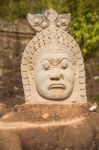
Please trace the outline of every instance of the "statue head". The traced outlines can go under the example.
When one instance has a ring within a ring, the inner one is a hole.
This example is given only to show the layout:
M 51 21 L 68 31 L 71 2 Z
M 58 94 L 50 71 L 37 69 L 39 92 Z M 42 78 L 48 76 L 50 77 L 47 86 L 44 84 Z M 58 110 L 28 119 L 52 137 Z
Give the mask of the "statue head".
M 25 95 L 26 101 L 28 101 L 32 103 L 64 103 L 68 101 L 79 101 L 86 100 L 85 79 L 83 59 L 80 51 L 79 47 L 74 39 L 65 31 L 64 30 L 67 26 L 70 18 L 70 14 L 64 15 L 59 15 L 53 10 L 51 9 L 46 11 L 43 15 L 33 15 L 29 14 L 28 16 L 28 20 L 31 25 L 37 32 L 36 36 L 30 41 L 25 50 L 23 54 L 22 61 L 21 69 L 22 75 L 23 84 Z
M 35 66 L 34 73 L 35 71 L 35 80 L 36 88 L 39 94 L 43 97 L 49 100 L 54 100 L 58 101 L 59 100 L 63 100 L 70 96 L 73 90 L 74 82 L 74 67 L 69 57 L 66 53 L 66 49 L 61 47 L 61 46 L 57 44 L 57 46 L 54 44 L 47 46 L 46 48 L 49 52 L 39 56 L 37 59 Z M 44 47 L 43 49 L 40 49 L 40 51 L 44 51 Z

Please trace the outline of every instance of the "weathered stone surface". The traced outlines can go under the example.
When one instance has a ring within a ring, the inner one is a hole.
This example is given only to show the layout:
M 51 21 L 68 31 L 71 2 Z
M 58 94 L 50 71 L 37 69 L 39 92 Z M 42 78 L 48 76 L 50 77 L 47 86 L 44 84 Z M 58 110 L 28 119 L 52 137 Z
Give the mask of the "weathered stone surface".
M 25 104 L 20 106 L 16 106 L 13 111 L 3 116 L 0 120 L 0 142 L 1 140 L 0 145 L 1 150 L 6 150 L 6 146 L 9 150 L 11 148 L 14 150 L 43 150 L 53 150 L 51 149 L 59 150 L 63 150 L 67 149 L 72 150 L 78 149 L 80 150 L 84 149 L 85 150 L 94 149 L 98 149 L 99 147 L 99 140 L 98 136 L 99 132 L 99 109 L 98 107 L 97 112 L 89 112 L 89 108 L 92 104 L 86 104 L 58 105 L 33 105 Z M 13 145 L 14 144 L 17 146 L 13 147 Z M 4 144 L 4 149 L 3 147 Z
M 22 53 L 25 47 L 28 42 L 32 37 L 34 33 L 33 30 L 31 30 L 29 26 L 26 22 L 27 21 L 18 21 L 12 24 L 2 20 L 0 20 L 0 101 L 4 103 L 4 101 L 9 103 L 11 105 L 16 104 L 16 99 L 18 99 L 20 104 L 20 102 L 24 102 L 22 85 L 21 80 L 20 70 L 21 60 Z
M 23 90 L 21 80 L 20 67 L 21 63 L 21 59 L 22 53 L 25 47 L 34 34 L 33 30 L 29 31 L 29 33 L 26 31 L 31 30 L 27 28 L 29 28 L 29 24 L 28 26 L 27 21 L 17 21 L 14 23 L 10 23 L 6 21 L 4 21 L 0 19 L 0 61 L 0 102 L 6 103 L 8 105 L 12 106 L 16 104 L 24 102 Z M 93 98 L 99 94 L 99 77 L 98 79 L 99 71 L 98 67 L 99 62 L 99 58 L 93 58 L 86 62 L 85 61 L 86 74 L 87 90 L 87 94 L 88 100 L 92 100 Z M 9 30 L 5 31 L 5 26 L 12 26 L 12 29 L 14 28 L 13 26 L 17 26 L 18 30 L 15 31 L 15 32 L 12 30 Z M 24 25 L 24 34 L 23 31 L 22 33 L 20 28 L 22 28 L 23 26 Z
M 0 117 L 4 115 L 10 111 L 10 109 L 5 106 L 7 105 L 0 103 Z
M 14 22 L 13 23 L 5 21 L 6 20 L 0 19 L 0 31 L 2 32 L 15 33 L 21 33 L 25 34 L 23 33 L 27 34 L 25 33 L 30 34 L 34 34 L 34 31 L 32 30 L 31 29 L 28 25 L 27 21 L 25 20 L 17 20 Z
M 75 40 L 68 34 L 66 30 L 69 22 L 70 20 L 70 14 L 66 14 L 58 15 L 56 11 L 52 9 L 48 9 L 44 13 L 40 15 L 36 14 L 37 15 L 28 14 L 27 19 L 30 24 L 37 32 L 36 36 L 30 41 L 25 50 L 23 54 L 21 67 L 21 71 L 24 90 L 26 102 L 35 103 L 65 103 L 75 101 L 79 101 L 77 102 L 84 101 L 84 103 L 87 99 L 86 96 L 86 92 L 85 73 L 83 59 L 80 49 Z

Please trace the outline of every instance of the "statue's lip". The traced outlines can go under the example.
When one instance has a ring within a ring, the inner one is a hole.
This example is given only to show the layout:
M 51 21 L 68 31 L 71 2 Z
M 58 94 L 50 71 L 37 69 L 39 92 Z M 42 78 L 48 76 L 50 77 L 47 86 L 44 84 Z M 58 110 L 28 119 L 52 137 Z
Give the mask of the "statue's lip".
M 49 89 L 59 88 L 64 89 L 65 89 L 65 86 L 62 84 L 51 84 L 49 87 Z

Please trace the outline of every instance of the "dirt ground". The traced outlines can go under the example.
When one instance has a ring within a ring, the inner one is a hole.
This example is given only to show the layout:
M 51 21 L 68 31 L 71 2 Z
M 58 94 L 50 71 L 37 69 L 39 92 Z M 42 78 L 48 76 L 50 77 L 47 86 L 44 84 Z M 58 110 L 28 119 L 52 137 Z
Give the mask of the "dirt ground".
M 8 115 L 7 119 L 6 116 L 6 114 L 4 118 L 6 118 L 6 119 L 2 119 L 8 121 L 22 121 L 37 122 L 39 122 L 37 121 L 42 122 L 46 120 L 47 121 L 59 121 L 63 119 L 64 120 L 69 120 L 73 118 L 83 116 L 81 115 L 86 116 L 90 115 L 89 114 L 88 108 L 91 107 L 91 103 L 79 104 L 59 105 L 55 104 L 53 105 L 35 104 L 31 105 L 33 104 L 25 104 L 25 103 L 21 105 L 16 105 L 12 108 L 9 108 L 7 112 L 8 112 L 10 113 L 7 113 L 7 117 Z M 5 107 L 6 107 L 5 105 L 4 109 Z M 5 109 L 4 110 L 5 113 Z

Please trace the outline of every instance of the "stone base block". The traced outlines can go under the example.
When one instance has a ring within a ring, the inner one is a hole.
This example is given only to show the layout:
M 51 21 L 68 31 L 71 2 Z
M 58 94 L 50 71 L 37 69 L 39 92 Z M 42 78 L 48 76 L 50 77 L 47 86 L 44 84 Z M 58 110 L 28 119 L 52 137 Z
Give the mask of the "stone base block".
M 61 105 L 30 105 L 24 104 L 20 106 L 16 106 L 13 110 L 12 112 L 8 113 L 1 118 L 0 121 L 0 150 L 10 150 L 8 149 L 15 150 L 73 150 L 85 150 L 99 148 L 99 115 L 98 111 L 96 112 L 89 112 L 89 110 L 90 104 L 86 103 L 87 104 L 83 104 Z

